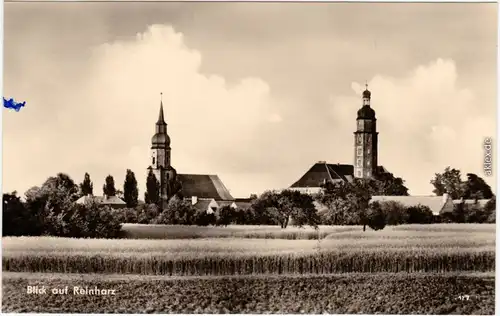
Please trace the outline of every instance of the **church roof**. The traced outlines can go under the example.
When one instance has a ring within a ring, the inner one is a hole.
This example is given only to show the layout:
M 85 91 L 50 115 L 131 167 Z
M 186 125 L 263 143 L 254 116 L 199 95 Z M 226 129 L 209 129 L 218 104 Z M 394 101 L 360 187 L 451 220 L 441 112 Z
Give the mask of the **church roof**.
M 159 115 L 158 119 L 157 124 L 166 124 L 164 118 L 163 104 L 161 100 Z
M 297 181 L 291 186 L 292 188 L 299 187 L 319 187 L 323 184 L 325 180 L 333 182 L 342 181 L 349 181 L 348 177 L 352 177 L 354 170 L 353 165 L 337 164 L 331 164 L 324 162 L 317 162 Z
M 320 187 L 325 181 L 336 182 L 343 181 L 352 182 L 354 178 L 354 169 L 353 165 L 341 164 L 332 164 L 321 161 L 313 165 L 299 180 L 292 184 L 291 188 L 303 188 Z M 377 166 L 377 174 L 388 173 L 387 169 L 382 166 Z
M 185 197 L 190 197 L 195 196 L 199 198 L 212 198 L 218 201 L 224 200 L 233 201 L 234 199 L 229 192 L 220 179 L 217 175 L 188 174 L 178 174 L 178 178 L 182 185 L 181 194 Z
M 375 112 L 370 106 L 366 105 L 357 111 L 357 119 L 371 119 L 371 120 L 375 119 Z

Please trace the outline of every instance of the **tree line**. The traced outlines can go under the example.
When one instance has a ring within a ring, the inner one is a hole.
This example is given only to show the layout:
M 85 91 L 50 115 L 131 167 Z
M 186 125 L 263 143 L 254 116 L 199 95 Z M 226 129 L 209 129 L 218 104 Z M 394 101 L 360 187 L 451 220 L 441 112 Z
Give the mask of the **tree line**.
M 478 204 L 457 204 L 452 213 L 441 216 L 434 216 L 428 207 L 421 205 L 406 207 L 396 202 L 370 202 L 372 195 L 409 195 L 402 179 L 389 174 L 373 179 L 355 179 L 351 182 L 322 183 L 323 191 L 315 195 L 303 194 L 294 190 L 274 191 L 267 191 L 259 196 L 253 196 L 248 209 L 232 208 L 228 205 L 222 207 L 215 213 L 210 214 L 203 210 L 195 209 L 190 200 L 186 200 L 179 194 L 175 195 L 169 200 L 166 209 L 161 209 L 159 205 L 159 184 L 151 170 L 148 175 L 145 196 L 145 203 L 139 203 L 137 184 L 134 173 L 127 169 L 122 191 L 116 189 L 112 175 L 107 176 L 103 188 L 103 195 L 122 197 L 128 206 L 123 209 L 113 209 L 92 199 L 81 205 L 75 203 L 80 197 L 93 194 L 93 184 L 87 172 L 82 182 L 77 185 L 68 175 L 61 173 L 49 178 L 39 187 L 32 187 L 26 192 L 24 202 L 15 192 L 3 194 L 3 235 L 45 235 L 75 237 L 108 238 L 121 237 L 121 223 L 189 225 L 276 225 L 286 228 L 290 225 L 300 226 L 309 225 L 315 227 L 319 225 L 359 225 L 377 230 L 382 229 L 387 225 L 414 224 L 425 224 L 439 222 L 480 223 L 495 223 L 496 199 L 490 187 L 481 178 L 474 174 L 467 174 L 467 179 L 462 182 L 460 171 L 447 167 L 443 173 L 435 175 L 431 182 L 435 188 L 434 192 L 438 195 L 442 195 L 446 192 L 456 199 L 491 199 L 483 208 Z

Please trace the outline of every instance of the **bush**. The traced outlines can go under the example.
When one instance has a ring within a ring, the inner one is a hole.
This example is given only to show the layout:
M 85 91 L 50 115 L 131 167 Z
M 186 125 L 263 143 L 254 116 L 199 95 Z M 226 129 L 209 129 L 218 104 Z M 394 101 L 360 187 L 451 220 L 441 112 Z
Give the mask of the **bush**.
M 384 201 L 379 203 L 382 211 L 385 215 L 387 225 L 399 225 L 406 224 L 408 221 L 409 215 L 406 207 L 402 204 L 398 202 L 394 201 Z
M 433 222 L 433 214 L 429 207 L 420 204 L 416 206 L 411 206 L 407 208 L 408 220 L 408 224 L 428 224 Z
M 218 212 L 218 216 L 216 216 L 216 225 L 219 226 L 226 226 L 234 222 L 235 220 L 236 214 L 234 209 L 228 205 L 224 205 L 226 206 L 221 207 Z
M 200 226 L 204 226 L 215 225 L 216 223 L 216 218 L 215 213 L 211 213 L 209 214 L 204 210 L 202 211 L 198 211 L 195 213 L 194 220 L 194 224 Z
M 383 229 L 386 225 L 386 217 L 381 207 L 380 203 L 376 202 L 372 202 L 374 203 L 371 203 L 367 211 L 366 217 L 367 225 L 374 230 L 379 230 Z
M 2 210 L 3 232 L 3 236 L 35 236 L 40 234 L 40 230 L 37 224 L 37 217 L 26 208 L 25 204 L 21 201 L 16 192 L 9 194 L 3 194 L 3 206 Z
M 158 216 L 160 214 L 158 206 L 155 204 L 144 204 L 136 207 L 137 215 L 137 223 L 144 224 L 149 224 L 154 222 L 154 221 Z
M 123 223 L 137 223 L 138 221 L 137 210 L 133 208 L 126 208 L 121 210 L 122 220 Z

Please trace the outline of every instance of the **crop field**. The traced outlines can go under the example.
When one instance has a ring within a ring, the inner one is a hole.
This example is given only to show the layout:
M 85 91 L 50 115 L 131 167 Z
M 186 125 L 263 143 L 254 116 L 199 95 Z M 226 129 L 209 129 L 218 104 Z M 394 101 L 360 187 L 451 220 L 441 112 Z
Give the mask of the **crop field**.
M 3 281 L 3 312 L 70 313 L 250 313 L 328 313 L 333 314 L 352 313 L 373 314 L 377 313 L 390 314 L 449 314 L 494 315 L 494 277 L 490 275 L 428 274 L 423 273 L 407 274 L 354 274 L 332 275 L 270 276 L 171 278 L 164 277 L 83 275 L 34 275 L 5 273 Z M 68 295 L 52 294 L 27 296 L 26 289 L 28 285 L 32 286 L 36 285 L 60 289 L 68 286 Z M 73 287 L 92 288 L 97 287 L 103 289 L 114 289 L 116 294 L 102 296 L 74 294 Z
M 235 238 L 264 239 L 321 239 L 331 234 L 334 234 L 361 231 L 363 227 L 357 226 L 319 226 L 319 230 L 306 226 L 301 228 L 292 226 L 282 230 L 279 226 L 239 225 L 230 225 L 226 227 L 207 227 L 175 225 L 123 224 L 122 228 L 126 238 L 133 239 L 187 239 L 210 238 Z M 409 236 L 419 233 L 439 232 L 446 233 L 495 233 L 495 224 L 434 224 L 432 225 L 412 225 L 390 226 L 385 227 L 383 231 L 377 232 L 377 235 L 393 235 L 393 232 L 407 231 Z
M 172 238 L 130 239 L 79 239 L 48 237 L 7 237 L 2 239 L 3 293 L 3 312 L 91 312 L 208 313 L 325 313 L 488 314 L 494 314 L 495 225 L 438 224 L 434 225 L 407 225 L 388 227 L 381 231 L 364 230 L 360 227 L 320 227 L 319 232 L 312 229 L 238 226 L 218 228 L 193 228 L 198 237 L 188 240 L 186 227 L 157 226 L 153 229 L 168 230 Z M 26 293 L 26 286 L 38 284 L 50 287 L 83 286 L 115 289 L 117 294 L 113 296 L 78 295 L 30 295 Z M 315 239 L 307 237 L 313 233 L 317 234 Z
M 270 273 L 275 274 L 368 272 L 411 272 L 490 271 L 495 269 L 495 242 L 494 225 L 489 225 L 480 230 L 448 229 L 436 227 L 424 232 L 406 227 L 385 231 L 342 231 L 331 233 L 323 239 L 317 240 L 252 239 L 242 238 L 154 240 L 129 240 L 79 239 L 44 237 L 34 238 L 24 237 L 3 239 L 3 270 L 16 272 L 105 273 L 188 275 L 230 275 Z

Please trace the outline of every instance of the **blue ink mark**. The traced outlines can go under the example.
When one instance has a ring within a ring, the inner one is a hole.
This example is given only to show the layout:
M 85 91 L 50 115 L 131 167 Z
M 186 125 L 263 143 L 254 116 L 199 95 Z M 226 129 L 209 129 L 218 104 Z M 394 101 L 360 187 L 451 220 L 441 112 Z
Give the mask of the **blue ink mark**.
M 12 98 L 8 100 L 4 98 L 3 99 L 3 103 L 5 108 L 8 108 L 13 109 L 17 112 L 19 112 L 22 106 L 23 107 L 24 107 L 26 103 L 26 101 L 22 102 L 15 102 L 13 98 Z

